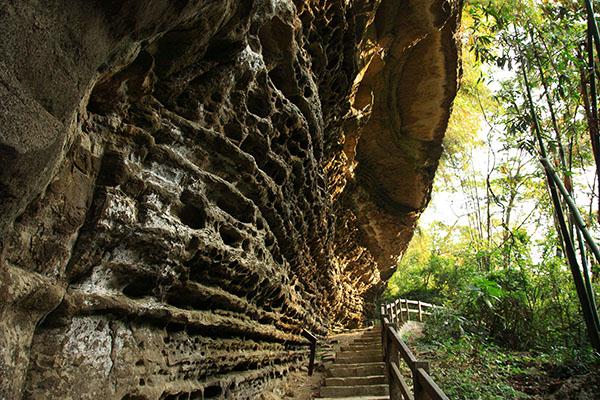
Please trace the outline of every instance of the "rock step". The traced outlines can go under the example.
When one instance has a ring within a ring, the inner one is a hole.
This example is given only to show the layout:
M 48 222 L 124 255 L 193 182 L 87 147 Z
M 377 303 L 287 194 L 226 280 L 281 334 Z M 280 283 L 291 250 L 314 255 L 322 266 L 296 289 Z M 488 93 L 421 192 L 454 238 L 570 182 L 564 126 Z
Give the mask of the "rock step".
M 331 365 L 326 372 L 328 377 L 361 377 L 370 376 L 381 375 L 385 373 L 385 364 L 382 362 L 378 362 L 374 363 L 344 364 L 337 364 Z
M 376 349 L 378 348 L 382 348 L 382 347 L 381 343 L 377 342 L 369 343 L 364 342 L 356 343 L 356 342 L 349 345 L 350 346 L 357 348 L 361 347 L 362 348 L 372 348 Z
M 383 353 L 382 349 L 380 348 L 366 348 L 364 349 L 358 349 L 342 350 L 336 353 L 338 357 L 346 358 L 353 355 L 366 355 L 373 354 L 382 355 Z
M 352 351 L 356 352 L 371 351 L 377 351 L 382 352 L 383 347 L 380 345 L 371 345 L 367 346 L 359 345 L 351 345 L 347 346 L 342 346 L 339 350 L 343 352 Z
M 338 355 L 359 354 L 370 354 L 374 353 L 381 354 L 382 350 L 382 348 L 381 347 L 373 346 L 367 346 L 369 347 L 365 347 L 353 350 L 342 350 L 337 352 Z
M 373 337 L 371 338 L 358 338 L 353 341 L 353 344 L 362 343 L 369 343 L 367 344 L 376 343 L 381 343 L 381 338 L 379 337 Z
M 370 338 L 381 337 L 381 332 L 379 331 L 376 332 L 366 333 L 355 337 L 358 339 L 361 338 Z
M 372 363 L 379 362 L 383 361 L 383 355 L 377 352 L 371 353 L 364 352 L 362 353 L 350 352 L 352 353 L 339 353 L 336 357 L 336 364 L 349 364 L 368 363 Z
M 381 332 L 380 330 L 377 330 L 373 331 L 369 331 L 362 334 L 361 337 L 370 337 L 375 336 L 379 337 L 381 336 Z
M 358 356 L 358 357 L 343 359 L 335 359 L 334 361 L 336 365 L 341 366 L 360 364 L 369 363 L 375 363 L 384 361 L 383 356 Z
M 389 389 L 388 385 L 384 384 L 378 385 L 354 386 L 327 386 L 321 387 L 320 392 L 321 396 L 326 397 L 331 397 L 336 398 L 354 396 L 384 396 L 389 395 Z
M 375 338 L 371 339 L 357 339 L 347 345 L 367 345 L 380 344 L 382 343 L 381 338 Z
M 344 347 L 366 348 L 382 348 L 382 344 L 379 340 L 378 342 L 363 342 L 357 343 L 357 342 L 344 345 Z
M 389 400 L 389 396 L 351 396 L 353 397 L 349 397 L 335 398 L 337 400 L 341 399 L 348 400 Z M 321 400 L 333 400 L 334 398 L 318 398 Z
M 347 346 L 348 350 L 344 350 L 340 348 L 340 351 L 337 352 L 337 354 L 344 353 L 349 353 L 354 352 L 352 353 L 375 352 L 382 352 L 382 346 Z
M 377 376 L 354 377 L 331 377 L 325 379 L 325 386 L 348 386 L 371 385 L 380 385 L 386 383 L 386 379 L 384 375 L 375 375 Z

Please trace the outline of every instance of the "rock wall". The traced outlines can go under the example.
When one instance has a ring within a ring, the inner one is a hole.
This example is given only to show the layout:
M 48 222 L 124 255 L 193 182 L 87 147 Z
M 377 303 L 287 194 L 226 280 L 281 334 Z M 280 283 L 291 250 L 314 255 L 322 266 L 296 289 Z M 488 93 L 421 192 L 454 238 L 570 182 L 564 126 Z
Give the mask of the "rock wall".
M 393 270 L 394 260 L 408 244 L 417 217 L 427 204 L 458 77 L 456 36 L 460 5 L 448 0 L 284 0 L 22 1 L 10 0 L 0 3 L 0 299 L 0 399 L 163 399 L 254 398 L 268 381 L 305 362 L 306 348 L 302 327 L 323 335 L 334 326 L 361 325 L 371 301 Z

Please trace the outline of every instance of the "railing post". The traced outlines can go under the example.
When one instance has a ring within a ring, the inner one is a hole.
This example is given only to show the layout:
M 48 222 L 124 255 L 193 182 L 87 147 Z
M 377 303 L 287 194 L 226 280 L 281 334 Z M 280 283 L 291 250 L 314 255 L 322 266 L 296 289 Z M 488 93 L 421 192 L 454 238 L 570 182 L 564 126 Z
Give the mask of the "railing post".
M 398 299 L 398 304 L 399 320 L 402 322 L 404 320 L 403 315 L 403 307 L 402 305 L 403 299 Z
M 385 322 L 385 305 L 381 305 L 381 310 L 380 308 L 381 316 L 381 335 L 383 351 L 383 361 L 387 360 L 386 359 L 387 347 L 387 330 Z
M 389 400 L 400 400 L 404 398 L 400 390 L 400 383 L 397 379 L 392 368 L 392 363 L 399 367 L 399 350 L 398 345 L 395 340 L 391 340 L 390 345 L 391 343 L 388 359 L 387 357 L 386 369 L 388 374 L 389 390 Z
M 314 369 L 315 359 L 316 355 L 317 337 L 314 335 L 309 331 L 305 329 L 303 329 L 303 333 L 306 338 L 310 341 L 310 350 L 308 372 L 308 376 L 312 376 Z
M 404 315 L 405 309 L 404 311 L 405 305 L 405 299 L 401 299 L 400 304 L 400 309 L 401 313 L 403 316 L 403 321 L 405 321 Z
M 391 355 L 394 349 L 393 341 L 391 336 L 389 333 L 389 324 L 385 328 L 385 338 L 384 351 L 385 371 L 388 382 L 391 383 L 392 377 L 393 377 L 392 372 L 393 372 L 390 363 L 391 359 Z
M 404 299 L 399 299 L 399 308 L 401 320 L 404 321 L 404 316 L 403 311 L 404 313 L 404 307 L 403 305 Z
M 416 400 L 428 400 L 428 396 L 419 379 L 418 369 L 422 369 L 429 373 L 429 362 L 425 361 L 416 361 L 413 366 L 413 370 L 412 372 L 413 376 L 414 398 Z
M 310 350 L 310 356 L 308 370 L 308 375 L 311 376 L 313 375 L 315 361 L 316 353 L 316 341 L 311 341 Z
M 407 316 L 407 321 L 410 321 L 410 312 L 408 299 L 405 299 L 406 308 Z
M 420 300 L 418 300 L 418 314 L 419 322 L 423 322 L 422 305 Z

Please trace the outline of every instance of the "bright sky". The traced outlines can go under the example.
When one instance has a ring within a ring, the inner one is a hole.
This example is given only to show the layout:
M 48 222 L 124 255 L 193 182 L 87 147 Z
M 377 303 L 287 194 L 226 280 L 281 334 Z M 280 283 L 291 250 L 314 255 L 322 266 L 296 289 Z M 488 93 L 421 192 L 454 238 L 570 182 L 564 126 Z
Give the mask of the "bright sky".
M 435 185 L 431 203 L 421 216 L 419 224 L 423 227 L 427 227 L 436 222 L 441 222 L 447 225 L 468 226 L 468 213 L 473 211 L 473 207 L 468 204 L 468 198 L 459 189 L 455 192 L 441 191 L 439 185 Z M 576 202 L 581 207 L 589 207 L 595 175 L 594 167 L 589 167 L 582 175 L 580 170 L 575 177 L 575 185 L 579 188 L 576 192 Z M 479 151 L 474 151 L 471 155 L 473 171 L 482 179 L 486 176 L 488 165 L 488 150 L 483 145 Z M 521 202 L 515 210 L 514 223 L 520 224 L 538 205 L 534 200 Z M 514 71 L 502 70 L 496 68 L 487 76 L 493 76 L 494 80 L 488 83 L 488 87 L 495 93 L 500 89 L 500 80 L 513 77 Z M 482 143 L 486 142 L 490 127 L 482 120 L 481 128 L 477 134 L 478 138 Z M 502 145 L 492 138 L 491 149 L 492 156 L 499 160 Z M 534 240 L 541 240 L 546 232 L 540 231 L 536 232 L 530 225 L 528 229 Z M 526 168 L 530 171 L 535 168 L 538 161 L 532 160 L 531 164 Z M 485 189 L 483 193 L 479 193 L 480 197 L 485 196 Z M 458 186 L 458 181 L 450 185 Z M 442 179 L 439 174 L 436 179 Z M 535 253 L 533 258 L 538 258 Z
M 436 191 L 437 187 L 434 186 L 434 190 L 430 204 L 419 219 L 422 226 L 428 226 L 432 223 L 438 221 L 448 225 L 453 225 L 459 220 L 458 224 L 468 225 L 466 213 L 470 210 L 467 206 L 467 198 L 460 192 L 455 193 Z M 487 86 L 494 94 L 501 89 L 500 82 L 514 76 L 514 71 L 494 67 L 485 74 L 493 79 L 488 79 Z M 488 164 L 488 155 L 486 150 L 483 146 L 481 151 L 472 152 L 472 161 L 473 167 L 481 176 L 485 176 Z M 482 121 L 480 129 L 477 135 L 480 142 L 485 143 L 490 129 L 489 125 L 484 121 L 482 116 Z

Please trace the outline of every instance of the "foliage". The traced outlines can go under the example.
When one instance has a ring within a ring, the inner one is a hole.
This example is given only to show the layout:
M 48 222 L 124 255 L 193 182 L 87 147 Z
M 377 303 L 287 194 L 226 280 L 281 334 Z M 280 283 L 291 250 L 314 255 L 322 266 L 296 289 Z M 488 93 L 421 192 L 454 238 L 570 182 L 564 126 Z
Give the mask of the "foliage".
M 441 199 L 447 209 L 449 199 L 458 195 L 463 201 L 455 221 L 441 220 L 420 227 L 390 280 L 385 294 L 387 298 L 406 297 L 447 305 L 447 314 L 432 317 L 440 329 L 454 339 L 468 338 L 486 346 L 492 343 L 507 349 L 544 351 L 559 350 L 562 354 L 587 347 L 588 340 L 581 315 L 580 303 L 564 252 L 565 244 L 557 233 L 557 207 L 550 201 L 545 173 L 539 162 L 539 144 L 533 140 L 534 114 L 539 121 L 543 141 L 563 183 L 577 200 L 590 204 L 580 210 L 594 235 L 600 234 L 596 220 L 598 193 L 589 171 L 594 168 L 594 156 L 589 141 L 589 112 L 584 93 L 592 88 L 586 80 L 587 62 L 585 57 L 586 17 L 583 2 L 560 0 L 506 2 L 497 0 L 469 0 L 463 14 L 463 77 L 450 122 L 445 143 L 446 151 L 435 188 L 434 201 Z M 577 246 L 577 257 L 591 263 L 591 270 L 600 271 L 598 266 Z M 528 88 L 533 94 L 533 112 L 529 109 L 524 76 L 528 76 Z M 575 238 L 572 219 L 567 219 L 568 229 Z M 592 291 L 598 292 L 598 278 L 594 275 Z
M 529 352 L 509 351 L 492 343 L 482 341 L 480 336 L 469 332 L 468 326 L 473 324 L 451 311 L 442 309 L 425 323 L 425 336 L 419 339 L 409 338 L 409 345 L 418 357 L 431 360 L 431 375 L 449 397 L 456 400 L 467 399 L 495 400 L 508 399 L 541 398 L 536 396 L 554 390 L 557 380 L 564 379 L 577 374 L 584 374 L 594 370 L 598 365 L 598 361 L 586 347 L 550 352 Z M 462 326 L 462 334 L 456 335 L 460 330 L 456 330 L 456 326 Z
M 586 339 L 578 320 L 578 307 L 573 285 L 563 259 L 555 254 L 556 238 L 550 235 L 543 241 L 546 251 L 540 255 L 541 259 L 536 264 L 532 261 L 528 246 L 530 238 L 523 231 L 517 231 L 501 248 L 474 248 L 463 242 L 465 246 L 434 240 L 420 232 L 415 239 L 416 246 L 411 246 L 399 265 L 398 271 L 390 280 L 386 294 L 389 298 L 403 297 L 444 304 L 452 311 L 434 315 L 433 319 L 447 320 L 448 325 L 442 328 L 456 337 L 466 334 L 474 334 L 486 337 L 507 348 L 520 349 L 547 349 L 559 346 L 580 346 Z M 483 258 L 496 267 L 488 270 L 481 268 Z

